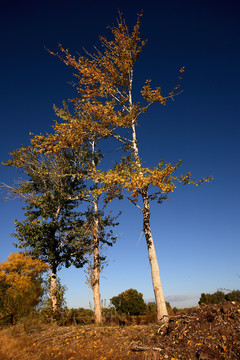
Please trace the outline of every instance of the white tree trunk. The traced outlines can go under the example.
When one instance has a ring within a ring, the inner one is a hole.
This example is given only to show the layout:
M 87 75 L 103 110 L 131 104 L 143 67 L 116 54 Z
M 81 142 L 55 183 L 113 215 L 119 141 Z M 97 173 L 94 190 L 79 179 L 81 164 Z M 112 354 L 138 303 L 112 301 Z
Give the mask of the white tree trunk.
M 56 312 L 58 308 L 57 297 L 57 284 L 56 267 L 54 266 L 51 267 L 50 284 L 50 295 L 52 310 L 54 312 Z
M 160 274 L 157 257 L 151 231 L 150 224 L 150 211 L 148 195 L 147 190 L 142 194 L 144 204 L 143 215 L 143 228 L 147 244 L 149 260 L 151 268 L 152 279 L 153 287 L 155 298 L 157 310 L 157 320 L 160 321 L 168 322 L 168 314 L 164 297 L 160 276 Z
M 94 258 L 93 273 L 93 277 L 91 285 L 92 286 L 94 301 L 94 313 L 95 323 L 99 325 L 102 321 L 101 305 L 100 292 L 99 282 L 100 278 L 100 270 L 99 249 L 98 228 L 98 198 L 96 194 L 94 197 L 94 219 L 93 240 L 93 254 Z M 94 155 L 95 153 L 95 141 L 93 140 L 91 144 L 92 146 L 92 153 L 93 157 L 92 162 L 93 167 L 95 167 Z
M 148 188 L 144 188 L 141 192 L 144 207 L 143 210 L 143 229 L 145 237 L 147 243 L 149 260 L 151 268 L 152 279 L 153 287 L 157 309 L 157 320 L 160 321 L 168 322 L 168 314 L 165 301 L 162 287 L 161 283 L 160 274 L 155 248 L 150 226 L 150 208 L 148 194 Z M 132 123 L 132 143 L 134 156 L 137 167 L 141 168 L 141 163 L 139 155 L 137 140 L 135 125 L 134 120 Z
M 57 290 L 57 267 L 55 262 L 54 261 L 51 265 L 50 285 L 50 295 L 52 310 L 54 314 L 58 309 Z M 59 205 L 56 212 L 54 219 L 55 222 L 59 221 L 58 220 L 61 209 L 61 206 Z M 55 237 L 55 234 L 54 235 Z
M 100 272 L 99 250 L 98 229 L 98 219 L 97 215 L 98 211 L 98 201 L 97 197 L 95 197 L 94 202 L 94 224 L 93 239 L 94 255 L 94 259 L 93 278 L 92 285 L 94 300 L 94 311 L 95 323 L 99 325 L 102 321 L 101 307 L 100 290 L 99 286 Z

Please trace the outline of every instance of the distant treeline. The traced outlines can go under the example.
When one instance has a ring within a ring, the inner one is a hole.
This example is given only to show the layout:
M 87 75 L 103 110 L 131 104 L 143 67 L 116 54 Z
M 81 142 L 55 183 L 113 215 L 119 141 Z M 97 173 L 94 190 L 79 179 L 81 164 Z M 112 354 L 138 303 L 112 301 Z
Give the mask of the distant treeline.
M 219 303 L 225 301 L 240 301 L 240 290 L 234 290 L 226 294 L 222 291 L 217 291 L 212 294 L 206 293 L 202 293 L 199 301 L 199 305 L 206 304 L 212 304 Z

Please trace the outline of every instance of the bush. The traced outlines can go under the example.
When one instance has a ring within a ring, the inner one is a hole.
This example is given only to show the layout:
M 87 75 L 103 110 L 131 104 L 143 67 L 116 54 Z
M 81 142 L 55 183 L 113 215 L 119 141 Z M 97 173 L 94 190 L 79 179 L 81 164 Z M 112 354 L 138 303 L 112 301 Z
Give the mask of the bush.
M 119 314 L 123 314 L 138 315 L 145 314 L 146 310 L 146 305 L 143 299 L 143 295 L 136 290 L 134 289 L 130 289 L 116 296 L 111 299 L 111 302 Z
M 155 323 L 157 320 L 157 312 L 155 311 L 151 311 L 153 312 L 147 312 L 145 316 L 145 320 L 144 318 L 146 324 L 151 323 Z
M 77 325 L 83 325 L 90 324 L 94 322 L 93 310 L 81 308 L 77 309 L 72 308 L 70 309 L 66 309 L 61 312 L 57 321 L 58 325 L 62 326 Z
M 147 302 L 146 309 L 146 314 L 158 312 L 157 311 L 156 303 L 154 302 L 149 302 L 148 304 Z M 173 310 L 169 302 L 166 301 L 166 304 L 167 310 L 169 314 L 173 313 Z
M 214 304 L 222 302 L 225 300 L 225 295 L 222 291 L 218 291 L 212 294 L 208 294 L 202 293 L 199 301 L 199 305 L 206 304 Z
M 152 313 L 157 311 L 156 304 L 155 302 L 148 302 L 146 308 L 146 312 L 148 313 Z
M 228 301 L 240 301 L 240 290 L 233 290 L 233 291 L 225 295 L 225 299 Z
M 212 294 L 206 293 L 208 294 L 202 293 L 199 301 L 199 305 L 206 304 L 216 304 L 225 301 L 240 301 L 240 290 L 233 290 L 233 291 L 227 294 L 223 294 L 225 293 L 221 291 L 218 291 Z

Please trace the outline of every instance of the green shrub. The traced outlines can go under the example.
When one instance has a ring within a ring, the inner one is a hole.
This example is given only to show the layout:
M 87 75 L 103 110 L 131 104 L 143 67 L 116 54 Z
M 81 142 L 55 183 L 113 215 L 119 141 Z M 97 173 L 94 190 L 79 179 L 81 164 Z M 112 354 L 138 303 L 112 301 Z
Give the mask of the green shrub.
M 202 293 L 199 301 L 199 305 L 206 304 L 216 304 L 225 301 L 240 301 L 240 290 L 233 290 L 233 291 L 225 295 L 223 291 L 218 291 L 212 294 L 206 293 L 208 294 Z
M 143 295 L 136 290 L 134 289 L 130 289 L 116 296 L 111 299 L 111 302 L 119 314 L 123 314 L 138 315 L 145 314 L 146 310 L 146 305 L 143 299 Z
M 228 301 L 240 301 L 240 290 L 233 290 L 233 291 L 225 295 L 225 299 Z
M 79 325 L 83 325 L 90 324 L 94 322 L 93 314 L 93 310 L 81 308 L 77 309 L 72 308 L 70 309 L 66 309 L 61 312 L 59 317 L 57 321 L 59 326 Z

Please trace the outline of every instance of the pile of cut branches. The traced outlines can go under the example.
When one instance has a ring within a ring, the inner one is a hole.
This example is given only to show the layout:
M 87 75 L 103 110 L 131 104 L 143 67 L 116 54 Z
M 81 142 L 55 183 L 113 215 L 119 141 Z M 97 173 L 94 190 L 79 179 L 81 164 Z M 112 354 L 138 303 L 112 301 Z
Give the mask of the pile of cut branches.
M 155 335 L 149 343 L 149 338 L 145 338 L 145 342 L 132 342 L 131 347 L 132 351 L 153 351 L 158 353 L 158 359 L 180 359 L 184 360 L 195 359 L 215 360 L 230 359 L 240 359 L 240 302 L 225 302 L 220 304 L 207 305 L 189 309 L 188 313 L 170 317 L 168 324 L 164 324 L 156 329 Z

